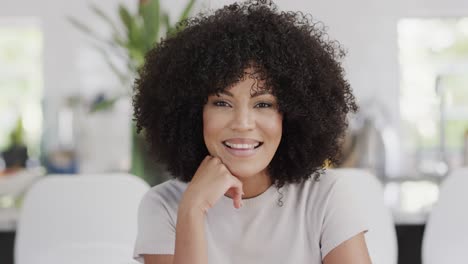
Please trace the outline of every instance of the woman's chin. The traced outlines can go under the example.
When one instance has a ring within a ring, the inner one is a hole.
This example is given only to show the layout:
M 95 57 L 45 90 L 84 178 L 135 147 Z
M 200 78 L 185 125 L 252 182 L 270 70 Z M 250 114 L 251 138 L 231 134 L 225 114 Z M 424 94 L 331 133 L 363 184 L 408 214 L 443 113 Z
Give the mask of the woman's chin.
M 242 181 L 243 180 L 255 177 L 261 175 L 262 170 L 253 170 L 236 168 L 234 169 L 228 166 L 227 166 L 232 175 Z

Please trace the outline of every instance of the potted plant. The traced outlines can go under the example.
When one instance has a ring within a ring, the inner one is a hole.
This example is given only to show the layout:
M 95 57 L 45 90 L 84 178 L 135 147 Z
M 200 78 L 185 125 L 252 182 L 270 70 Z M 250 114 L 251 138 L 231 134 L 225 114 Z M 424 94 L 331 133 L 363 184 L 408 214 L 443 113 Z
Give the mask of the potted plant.
M 28 151 L 26 145 L 24 141 L 24 131 L 22 122 L 22 118 L 19 118 L 17 122 L 15 127 L 10 134 L 10 145 L 1 153 L 5 164 L 5 172 L 13 172 L 20 169 L 24 169 L 26 167 L 26 163 L 28 159 Z
M 139 0 L 138 7 L 135 13 L 130 12 L 128 8 L 121 4 L 118 7 L 118 12 L 121 23 L 114 23 L 110 17 L 97 6 L 91 5 L 92 11 L 106 23 L 111 31 L 110 38 L 105 38 L 96 33 L 92 28 L 81 22 L 77 18 L 69 17 L 69 21 L 77 28 L 91 37 L 94 41 L 94 47 L 99 51 L 111 70 L 118 78 L 124 87 L 129 87 L 126 91 L 107 98 L 102 98 L 92 105 L 91 112 L 99 111 L 105 109 L 111 108 L 117 100 L 123 97 L 131 97 L 133 80 L 138 73 L 139 68 L 143 65 L 145 54 L 159 42 L 162 35 L 172 34 L 182 29 L 183 24 L 179 23 L 188 17 L 194 6 L 196 0 L 189 0 L 178 20 L 175 24 L 171 24 L 169 13 L 161 8 L 159 0 Z M 132 124 L 132 160 L 131 173 L 141 177 L 151 184 L 156 184 L 165 180 L 162 165 L 155 162 L 151 159 L 142 135 L 136 134 L 136 129 L 134 124 Z M 123 70 L 117 66 L 115 62 L 110 58 L 117 56 L 121 58 L 125 61 L 125 67 Z

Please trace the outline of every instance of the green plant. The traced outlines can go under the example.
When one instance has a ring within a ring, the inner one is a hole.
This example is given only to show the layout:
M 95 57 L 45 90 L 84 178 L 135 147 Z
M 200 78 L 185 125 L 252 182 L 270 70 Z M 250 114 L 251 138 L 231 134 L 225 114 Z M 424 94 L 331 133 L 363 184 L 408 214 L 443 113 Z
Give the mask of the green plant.
M 73 17 L 68 17 L 68 20 L 77 28 L 89 36 L 94 40 L 94 47 L 101 53 L 103 58 L 113 73 L 117 76 L 124 87 L 128 87 L 125 92 L 121 93 L 114 97 L 99 101 L 99 103 L 93 105 L 91 112 L 109 108 L 121 97 L 131 95 L 131 84 L 139 69 L 143 65 L 145 54 L 159 42 L 163 33 L 168 34 L 172 34 L 183 28 L 180 22 L 186 19 L 192 10 L 196 0 L 189 0 L 178 20 L 175 24 L 170 24 L 170 17 L 167 11 L 161 9 L 160 0 L 139 0 L 136 13 L 132 13 L 128 8 L 121 4 L 118 7 L 119 23 L 115 23 L 103 10 L 94 5 L 90 5 L 92 11 L 105 22 L 111 31 L 110 36 L 106 38 L 95 32 L 92 28 Z M 122 70 L 111 58 L 116 57 L 124 59 L 126 67 Z
M 10 146 L 21 146 L 25 145 L 24 138 L 24 132 L 22 118 L 19 118 L 16 123 L 16 125 L 14 129 L 12 131 L 10 135 Z
M 118 7 L 119 23 L 115 23 L 104 11 L 94 5 L 90 6 L 93 12 L 106 23 L 111 31 L 110 36 L 106 38 L 97 33 L 89 26 L 72 17 L 67 18 L 71 23 L 94 40 L 93 46 L 101 53 L 104 60 L 112 71 L 119 79 L 123 87 L 127 89 L 109 98 L 101 98 L 91 105 L 90 113 L 111 108 L 120 97 L 128 97 L 132 95 L 132 84 L 133 80 L 138 73 L 138 69 L 143 65 L 145 54 L 151 49 L 156 46 L 164 34 L 168 35 L 173 34 L 183 29 L 183 24 L 179 22 L 185 20 L 190 14 L 196 1 L 197 0 L 189 0 L 176 23 L 170 24 L 170 17 L 167 11 L 161 9 L 159 0 L 139 0 L 136 13 L 130 12 L 128 8 L 121 4 Z M 132 124 L 132 165 L 131 172 L 136 175 L 141 177 L 151 184 L 156 184 L 164 180 L 164 169 L 162 165 L 153 161 L 142 136 L 136 134 L 135 124 Z M 124 70 L 120 68 L 112 59 L 114 56 L 124 60 L 125 64 Z

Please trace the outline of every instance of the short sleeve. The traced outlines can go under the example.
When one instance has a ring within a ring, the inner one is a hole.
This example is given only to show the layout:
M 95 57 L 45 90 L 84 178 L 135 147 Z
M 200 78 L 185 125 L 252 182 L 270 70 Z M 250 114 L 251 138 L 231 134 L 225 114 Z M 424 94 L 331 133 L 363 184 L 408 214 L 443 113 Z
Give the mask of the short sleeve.
M 369 223 L 366 211 L 366 201 L 365 192 L 359 191 L 361 189 L 354 186 L 357 184 L 352 177 L 347 177 L 343 174 L 341 178 L 334 175 L 326 175 L 336 177 L 336 179 L 329 189 L 324 209 L 322 230 L 321 231 L 321 248 L 322 260 L 329 252 L 342 243 L 356 235 L 362 232 L 367 232 Z
M 160 195 L 154 188 L 145 194 L 140 204 L 138 211 L 138 221 L 137 236 L 134 251 L 134 258 L 143 264 L 143 254 L 174 254 L 175 244 L 175 220 L 171 217 L 169 208 Z

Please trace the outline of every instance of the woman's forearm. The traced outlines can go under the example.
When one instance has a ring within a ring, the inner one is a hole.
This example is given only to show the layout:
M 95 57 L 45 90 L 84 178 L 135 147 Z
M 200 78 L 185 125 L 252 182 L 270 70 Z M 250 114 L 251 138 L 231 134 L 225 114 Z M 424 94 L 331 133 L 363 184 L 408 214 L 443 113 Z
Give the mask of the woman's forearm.
M 229 171 L 219 158 L 210 156 L 206 156 L 195 173 L 192 179 L 188 185 L 179 203 L 176 227 L 176 238 L 173 264 L 208 264 L 208 256 L 207 243 L 205 235 L 205 227 L 206 213 L 224 194 L 229 193 L 234 197 L 234 203 L 236 208 L 240 208 L 242 193 L 242 182 L 234 176 Z
M 174 264 L 208 264 L 207 249 L 207 244 L 205 236 L 205 213 L 201 210 L 197 208 L 184 208 L 183 206 L 179 208 L 176 228 L 176 238 L 174 260 Z

